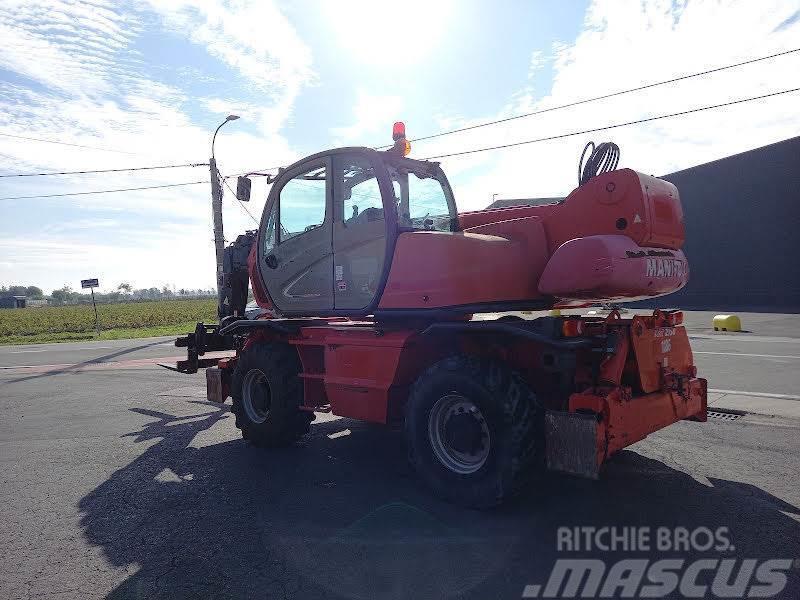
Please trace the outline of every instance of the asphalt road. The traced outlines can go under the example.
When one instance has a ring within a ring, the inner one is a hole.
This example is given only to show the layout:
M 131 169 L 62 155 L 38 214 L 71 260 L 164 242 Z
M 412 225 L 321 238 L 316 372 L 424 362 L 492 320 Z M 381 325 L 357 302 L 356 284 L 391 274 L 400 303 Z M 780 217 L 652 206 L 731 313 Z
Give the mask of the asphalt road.
M 166 339 L 0 348 L 1 367 L 0 388 L 0 598 L 426 598 L 431 597 L 520 598 L 527 584 L 543 584 L 563 552 L 557 552 L 557 528 L 582 526 L 728 528 L 734 548 L 722 553 L 696 550 L 677 552 L 681 558 L 800 558 L 800 426 L 792 419 L 680 422 L 615 456 L 596 483 L 548 474 L 511 503 L 495 511 L 476 512 L 441 503 L 420 486 L 406 463 L 401 435 L 348 419 L 319 419 L 306 439 L 292 449 L 259 451 L 242 442 L 227 408 L 205 403 L 202 375 L 185 376 L 158 369 L 153 362 L 180 354 Z M 698 366 L 714 388 L 796 396 L 800 340 L 791 329 L 719 336 L 690 324 Z M 576 555 L 612 561 L 628 557 L 660 559 L 665 554 L 651 550 L 636 553 L 590 552 Z M 800 598 L 800 570 L 793 568 L 780 598 Z
M 708 379 L 710 388 L 740 391 L 761 394 L 775 394 L 793 396 L 800 400 L 797 372 L 800 367 L 800 319 L 793 315 L 779 315 L 751 313 L 742 315 L 744 326 L 756 330 L 751 333 L 714 333 L 710 326 L 712 312 L 686 312 L 686 320 L 699 373 Z M 0 371 L 15 367 L 47 366 L 72 368 L 117 363 L 121 366 L 182 357 L 185 351 L 174 347 L 174 337 L 92 342 L 58 343 L 20 346 L 0 346 Z

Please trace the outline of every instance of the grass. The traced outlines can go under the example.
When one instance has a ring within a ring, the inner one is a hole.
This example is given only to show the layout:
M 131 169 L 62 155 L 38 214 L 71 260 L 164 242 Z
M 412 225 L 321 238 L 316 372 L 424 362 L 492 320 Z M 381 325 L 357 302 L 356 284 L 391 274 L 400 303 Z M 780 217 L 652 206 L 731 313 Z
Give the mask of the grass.
M 172 300 L 97 305 L 101 330 L 99 338 L 95 334 L 94 312 L 91 305 L 66 306 L 0 310 L 0 345 L 48 343 L 97 339 L 104 340 L 137 338 L 184 334 L 194 330 L 197 321 L 216 322 L 216 299 Z

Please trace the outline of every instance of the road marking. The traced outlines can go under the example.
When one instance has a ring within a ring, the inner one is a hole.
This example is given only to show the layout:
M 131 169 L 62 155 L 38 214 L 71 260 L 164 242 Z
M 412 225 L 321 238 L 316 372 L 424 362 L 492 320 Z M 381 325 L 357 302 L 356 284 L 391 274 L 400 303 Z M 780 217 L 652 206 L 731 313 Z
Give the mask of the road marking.
M 38 353 L 52 351 L 63 351 L 86 350 L 114 349 L 119 347 L 111 346 L 103 346 L 83 347 L 73 348 L 67 346 L 61 347 L 41 349 L 30 349 L 13 351 L 9 351 L 10 354 L 27 353 Z
M 49 351 L 46 349 L 30 349 L 32 350 L 28 350 L 10 351 L 9 353 L 13 354 L 26 353 L 37 353 Z
M 730 356 L 753 357 L 769 358 L 794 359 L 800 359 L 800 356 L 790 355 L 780 355 L 758 354 L 741 353 L 731 352 L 722 352 L 700 351 L 693 351 L 693 354 L 700 354 L 719 355 Z
M 730 336 L 722 335 L 707 335 L 690 333 L 688 337 L 692 340 L 712 341 L 735 342 L 777 343 L 800 344 L 800 339 L 796 338 L 791 338 L 768 336 L 756 336 L 734 335 Z
M 715 393 L 739 395 L 744 395 L 748 396 L 770 398 L 792 400 L 796 400 L 800 401 L 800 396 L 794 395 L 772 393 L 760 392 L 755 392 L 736 390 L 714 389 L 708 389 L 707 391 L 711 393 Z

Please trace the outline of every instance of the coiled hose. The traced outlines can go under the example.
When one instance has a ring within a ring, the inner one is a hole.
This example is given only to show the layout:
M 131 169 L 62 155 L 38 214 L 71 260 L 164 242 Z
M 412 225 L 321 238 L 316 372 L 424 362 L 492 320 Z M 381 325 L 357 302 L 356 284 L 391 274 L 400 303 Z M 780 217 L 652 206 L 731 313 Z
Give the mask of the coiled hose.
M 608 172 L 616 169 L 619 162 L 620 154 L 620 149 L 614 142 L 604 142 L 596 145 L 591 141 L 586 144 L 580 158 L 578 174 L 579 176 L 579 185 L 583 185 L 592 178 L 600 174 Z M 591 152 L 584 166 L 584 160 L 586 153 L 591 147 Z

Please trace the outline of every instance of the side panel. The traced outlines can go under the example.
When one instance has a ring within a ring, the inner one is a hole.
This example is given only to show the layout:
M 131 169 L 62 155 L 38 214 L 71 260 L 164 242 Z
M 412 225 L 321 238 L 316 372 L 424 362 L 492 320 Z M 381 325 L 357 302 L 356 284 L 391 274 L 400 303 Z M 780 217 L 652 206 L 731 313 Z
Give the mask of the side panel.
M 528 301 L 541 298 L 537 284 L 547 257 L 544 236 L 540 223 L 535 219 L 521 219 L 514 221 L 495 223 L 472 231 L 452 232 L 419 231 L 402 233 L 398 238 L 388 280 L 379 305 L 380 309 L 401 309 L 438 308 L 482 303 Z
M 407 330 L 390 332 L 364 324 L 353 323 L 339 326 L 304 327 L 300 338 L 288 340 L 298 346 L 304 370 L 301 376 L 304 380 L 306 395 L 305 405 L 309 408 L 329 403 L 332 414 L 385 424 L 399 416 L 399 409 L 407 396 L 408 389 L 424 367 L 434 362 L 441 355 L 437 342 L 426 339 L 418 343 L 415 331 Z

